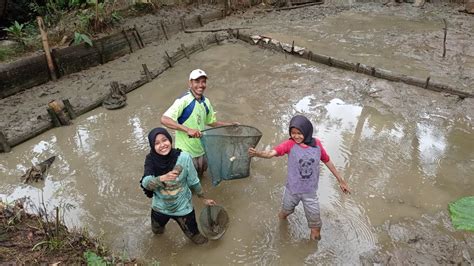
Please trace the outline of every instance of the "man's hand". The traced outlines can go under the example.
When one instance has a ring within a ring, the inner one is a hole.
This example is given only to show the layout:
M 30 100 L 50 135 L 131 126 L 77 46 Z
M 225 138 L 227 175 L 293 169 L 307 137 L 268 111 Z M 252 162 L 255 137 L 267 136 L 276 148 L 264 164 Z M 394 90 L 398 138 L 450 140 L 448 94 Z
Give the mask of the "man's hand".
M 189 128 L 186 131 L 187 135 L 192 138 L 200 138 L 202 135 L 202 133 L 198 130 L 193 129 Z

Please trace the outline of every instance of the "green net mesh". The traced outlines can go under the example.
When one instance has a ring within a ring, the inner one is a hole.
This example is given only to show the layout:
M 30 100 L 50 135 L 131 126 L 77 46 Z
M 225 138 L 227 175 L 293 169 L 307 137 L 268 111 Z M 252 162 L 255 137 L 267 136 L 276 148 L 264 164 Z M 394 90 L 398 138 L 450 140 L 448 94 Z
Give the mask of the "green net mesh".
M 262 135 L 258 129 L 250 126 L 240 125 L 227 126 L 211 128 L 202 131 L 203 135 L 201 139 L 206 155 L 208 162 L 208 171 L 211 176 L 212 183 L 215 187 L 223 180 L 228 180 L 248 177 L 250 174 L 250 158 L 248 152 L 249 147 L 255 147 L 258 143 Z

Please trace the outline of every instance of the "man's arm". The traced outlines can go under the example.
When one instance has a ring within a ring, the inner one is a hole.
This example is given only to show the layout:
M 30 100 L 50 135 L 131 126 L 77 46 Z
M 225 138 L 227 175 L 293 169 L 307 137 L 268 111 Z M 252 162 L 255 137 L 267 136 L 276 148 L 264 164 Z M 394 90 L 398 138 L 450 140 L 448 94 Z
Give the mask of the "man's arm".
M 187 127 L 183 125 L 178 123 L 178 122 L 167 116 L 163 115 L 161 118 L 161 123 L 168 128 L 181 131 L 187 133 L 188 136 L 193 137 L 201 137 L 202 133 L 198 130 L 192 129 Z

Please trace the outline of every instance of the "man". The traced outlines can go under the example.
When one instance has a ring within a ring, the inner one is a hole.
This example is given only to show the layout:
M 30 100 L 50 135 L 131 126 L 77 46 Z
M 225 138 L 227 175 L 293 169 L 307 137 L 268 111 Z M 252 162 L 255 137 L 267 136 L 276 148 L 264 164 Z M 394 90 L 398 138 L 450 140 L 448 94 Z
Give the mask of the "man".
M 207 79 L 207 75 L 202 69 L 194 69 L 189 76 L 189 91 L 179 98 L 175 100 L 171 107 L 165 112 L 161 118 L 161 123 L 168 128 L 176 130 L 176 134 L 175 147 L 187 152 L 192 156 L 194 165 L 200 178 L 202 178 L 203 174 L 207 169 L 207 160 L 204 155 L 205 153 L 199 138 L 202 136 L 201 131 L 205 129 L 206 125 L 213 127 L 236 124 L 236 122 L 231 123 L 227 122 L 217 121 L 216 115 L 209 99 L 203 96 L 206 88 Z

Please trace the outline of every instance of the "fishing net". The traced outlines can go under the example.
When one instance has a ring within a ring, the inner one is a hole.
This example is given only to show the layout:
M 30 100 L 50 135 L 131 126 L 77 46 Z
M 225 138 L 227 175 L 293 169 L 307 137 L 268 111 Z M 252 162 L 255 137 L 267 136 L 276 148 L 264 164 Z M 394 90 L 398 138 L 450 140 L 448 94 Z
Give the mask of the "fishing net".
M 455 229 L 460 230 L 465 230 L 474 231 L 474 196 L 467 197 L 461 198 L 449 204 L 448 207 L 452 222 Z
M 250 126 L 237 125 L 227 126 L 211 128 L 202 131 L 201 141 L 203 145 L 208 162 L 208 170 L 211 176 L 212 183 L 215 187 L 223 180 L 228 180 L 248 177 L 250 174 L 250 159 L 248 152 L 249 147 L 255 147 L 258 143 L 262 135 L 258 129 Z
M 229 217 L 225 209 L 221 206 L 216 205 L 214 206 L 207 206 L 201 211 L 199 219 L 199 226 L 200 232 L 210 239 L 212 240 L 216 240 L 222 237 L 226 231 L 229 221 Z

